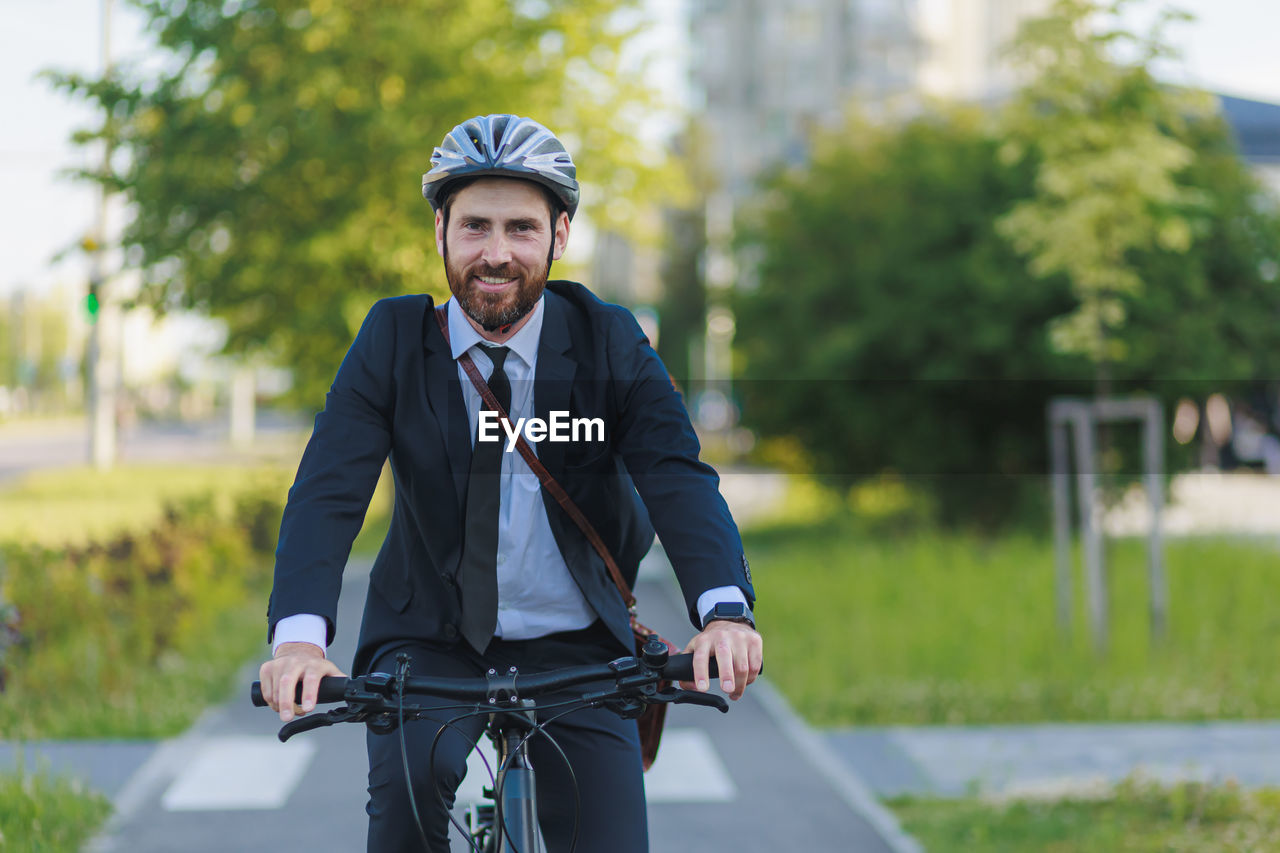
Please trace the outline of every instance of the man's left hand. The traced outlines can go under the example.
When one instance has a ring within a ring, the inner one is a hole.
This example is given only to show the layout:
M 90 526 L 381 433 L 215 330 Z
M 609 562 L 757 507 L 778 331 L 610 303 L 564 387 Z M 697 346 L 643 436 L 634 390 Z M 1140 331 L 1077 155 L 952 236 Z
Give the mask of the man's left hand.
M 761 635 L 749 625 L 717 619 L 710 623 L 688 643 L 683 652 L 693 652 L 694 683 L 682 682 L 682 688 L 706 692 L 710 685 L 708 676 L 709 660 L 713 653 L 718 666 L 722 689 L 734 700 L 740 699 L 747 686 L 759 676 L 763 660 L 763 645 Z

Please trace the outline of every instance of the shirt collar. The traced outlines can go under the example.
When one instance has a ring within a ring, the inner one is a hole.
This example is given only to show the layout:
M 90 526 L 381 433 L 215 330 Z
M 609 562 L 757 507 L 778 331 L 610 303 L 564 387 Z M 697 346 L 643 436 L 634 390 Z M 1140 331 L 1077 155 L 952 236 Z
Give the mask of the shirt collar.
M 543 323 L 545 296 L 541 296 L 537 301 L 529 316 L 528 322 L 514 335 L 503 344 L 507 347 L 527 365 L 534 365 Z M 487 346 L 495 346 L 490 342 L 486 341 L 466 318 L 456 299 L 452 297 L 448 303 L 448 321 L 451 355 L 455 361 L 464 353 L 476 345 Z

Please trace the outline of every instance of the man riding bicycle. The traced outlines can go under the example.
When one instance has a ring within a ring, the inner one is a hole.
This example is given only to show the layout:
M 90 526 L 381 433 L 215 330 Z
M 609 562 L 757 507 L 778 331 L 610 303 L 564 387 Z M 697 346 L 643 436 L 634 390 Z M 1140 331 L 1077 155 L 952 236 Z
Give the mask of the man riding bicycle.
M 388 455 L 396 484 L 391 527 L 373 566 L 353 672 L 394 671 L 397 653 L 410 654 L 413 672 L 443 676 L 478 676 L 492 668 L 536 671 L 611 659 L 634 652 L 626 607 L 595 550 L 511 446 L 521 430 L 541 462 L 583 511 L 631 584 L 657 530 L 674 567 L 692 620 L 695 688 L 708 690 L 708 658 L 717 659 L 723 689 L 736 700 L 761 670 L 763 644 L 750 615 L 755 596 L 738 532 L 668 374 L 627 309 L 602 302 L 578 283 L 547 280 L 551 263 L 563 255 L 580 196 L 575 166 L 560 140 L 535 120 L 494 114 L 461 123 L 435 150 L 422 190 L 435 212 L 435 236 L 453 298 L 446 303 L 448 338 L 437 324 L 432 298 L 422 295 L 382 299 L 373 306 L 342 363 L 302 458 L 282 521 L 268 619 L 274 657 L 260 668 L 263 694 L 285 722 L 314 708 L 320 677 L 341 674 L 323 651 L 333 639 L 342 569 Z M 567 715 L 547 727 L 570 762 L 582 796 L 580 850 L 647 851 L 645 803 L 637 725 L 602 708 Z M 431 849 L 448 850 L 446 810 L 434 795 L 438 784 L 450 806 L 483 721 L 441 739 L 432 765 L 427 758 L 436 729 L 453 714 L 443 709 L 438 719 L 409 722 L 404 729 L 416 800 Z M 398 734 L 369 734 L 369 851 L 420 849 L 403 770 Z M 565 850 L 573 822 L 569 769 L 542 737 L 528 744 L 539 775 L 539 821 L 550 850 Z M 458 361 L 468 354 L 511 419 L 505 425 L 494 418 Z

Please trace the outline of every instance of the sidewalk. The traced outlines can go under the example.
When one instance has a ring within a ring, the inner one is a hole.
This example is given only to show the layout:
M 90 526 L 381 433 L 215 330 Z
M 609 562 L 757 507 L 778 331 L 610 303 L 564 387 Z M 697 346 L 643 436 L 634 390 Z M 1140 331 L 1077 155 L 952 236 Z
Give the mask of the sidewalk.
M 1199 723 L 1061 724 L 953 727 L 871 727 L 828 732 L 824 739 L 838 757 L 852 767 L 878 796 L 917 795 L 950 797 L 972 795 L 1050 797 L 1098 791 L 1135 773 L 1164 783 L 1191 780 L 1221 783 L 1231 779 L 1246 787 L 1280 786 L 1280 721 Z

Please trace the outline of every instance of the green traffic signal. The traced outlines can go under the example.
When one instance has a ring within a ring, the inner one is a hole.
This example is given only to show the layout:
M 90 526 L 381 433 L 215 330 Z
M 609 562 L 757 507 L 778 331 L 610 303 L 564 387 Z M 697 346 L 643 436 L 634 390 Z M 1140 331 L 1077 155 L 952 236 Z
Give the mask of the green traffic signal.
M 91 289 L 86 297 L 85 306 L 88 317 L 90 323 L 96 322 L 100 309 L 100 301 L 95 289 Z

